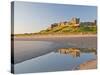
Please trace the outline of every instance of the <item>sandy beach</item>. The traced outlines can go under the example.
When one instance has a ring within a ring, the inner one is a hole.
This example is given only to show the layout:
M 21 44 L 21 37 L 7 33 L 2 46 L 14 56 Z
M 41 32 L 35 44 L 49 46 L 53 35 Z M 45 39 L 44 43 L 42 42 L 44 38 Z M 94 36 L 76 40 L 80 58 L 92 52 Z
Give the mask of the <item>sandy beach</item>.
M 37 35 L 33 35 L 35 36 L 20 36 L 16 37 L 15 35 L 14 40 L 17 41 L 47 41 L 60 43 L 64 43 L 65 42 L 74 46 L 74 47 L 87 48 L 93 48 L 91 47 L 96 48 L 97 46 L 97 35 L 59 35 L 61 36 L 57 35 L 41 35 L 43 36 Z
M 96 69 L 97 67 L 97 60 L 92 60 L 88 61 L 84 63 L 79 65 L 79 69 L 82 70 L 92 69 Z
M 13 63 L 19 63 L 26 60 L 31 59 L 35 57 L 37 57 L 45 54 L 50 52 L 54 50 L 56 50 L 60 48 L 69 48 L 67 47 L 73 48 L 71 47 L 76 48 L 97 48 L 97 36 L 95 35 L 72 35 L 64 36 L 66 35 L 60 36 L 54 36 L 48 35 L 50 36 L 27 36 L 23 37 L 23 36 L 14 37 L 14 40 L 16 44 L 13 45 L 15 45 L 14 48 L 15 46 L 14 51 L 14 58 L 15 62 Z M 40 42 L 39 45 L 37 42 L 39 41 Z M 41 42 L 43 42 L 43 44 L 42 46 Z M 36 43 L 33 42 L 37 41 L 36 42 Z M 46 45 L 46 50 L 45 48 Z M 23 44 L 22 42 L 23 40 Z M 29 45 L 28 43 L 29 41 Z M 18 42 L 20 43 L 17 43 Z M 33 43 L 30 43 L 31 42 Z

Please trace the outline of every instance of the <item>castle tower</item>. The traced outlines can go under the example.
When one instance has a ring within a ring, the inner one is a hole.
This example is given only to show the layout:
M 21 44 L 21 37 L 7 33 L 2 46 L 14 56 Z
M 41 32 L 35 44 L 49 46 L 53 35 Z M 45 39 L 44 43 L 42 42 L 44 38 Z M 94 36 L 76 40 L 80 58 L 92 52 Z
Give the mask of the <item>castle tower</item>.
M 97 25 L 97 20 L 94 20 L 94 25 Z
M 80 22 L 80 18 L 73 17 L 70 22 L 72 25 L 73 26 L 79 26 Z

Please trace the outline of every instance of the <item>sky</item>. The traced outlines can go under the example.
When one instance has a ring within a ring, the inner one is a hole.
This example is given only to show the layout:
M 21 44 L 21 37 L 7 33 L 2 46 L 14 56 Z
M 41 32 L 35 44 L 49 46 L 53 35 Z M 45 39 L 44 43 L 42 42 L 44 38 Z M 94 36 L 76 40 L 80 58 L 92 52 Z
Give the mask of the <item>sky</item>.
M 56 23 L 62 22 L 64 21 L 68 21 L 73 17 L 75 17 L 80 18 L 80 19 L 82 22 L 87 21 L 95 21 L 93 20 L 97 19 L 97 7 L 95 6 L 87 6 L 73 5 L 63 4 L 59 4 L 41 3 L 21 2 L 17 1 L 15 2 L 14 3 L 14 34 L 30 33 L 32 33 L 39 32 L 39 31 L 47 28 L 50 27 L 51 24 Z

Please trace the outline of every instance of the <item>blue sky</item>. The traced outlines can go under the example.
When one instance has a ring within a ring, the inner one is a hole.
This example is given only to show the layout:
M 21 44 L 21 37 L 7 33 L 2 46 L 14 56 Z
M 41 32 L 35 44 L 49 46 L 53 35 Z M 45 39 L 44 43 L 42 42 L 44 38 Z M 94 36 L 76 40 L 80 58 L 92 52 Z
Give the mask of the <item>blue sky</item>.
M 23 2 L 15 2 L 14 7 L 14 32 L 15 34 L 24 33 L 32 33 L 37 32 L 41 30 L 45 29 L 50 26 L 50 24 L 58 22 L 67 21 L 71 19 L 72 17 L 76 17 L 80 18 L 81 21 L 92 21 L 96 19 L 97 19 L 97 7 L 93 6 L 83 6 L 75 5 L 55 4 L 50 4 L 46 3 L 48 4 L 43 3 Z

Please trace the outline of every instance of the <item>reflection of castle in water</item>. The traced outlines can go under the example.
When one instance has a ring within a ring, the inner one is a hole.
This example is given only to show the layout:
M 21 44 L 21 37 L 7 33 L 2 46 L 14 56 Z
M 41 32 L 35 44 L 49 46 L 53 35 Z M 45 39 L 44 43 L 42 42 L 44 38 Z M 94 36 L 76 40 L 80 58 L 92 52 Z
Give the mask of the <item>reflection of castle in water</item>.
M 84 49 L 76 48 L 60 48 L 62 49 L 58 49 L 58 52 L 61 54 L 69 54 L 73 56 L 74 57 L 80 57 L 80 54 L 83 53 L 94 53 L 96 55 L 97 52 L 95 48 L 82 48 Z
M 73 56 L 74 57 L 80 57 L 80 50 L 76 48 L 61 48 L 63 49 L 59 49 L 58 52 L 62 54 L 69 54 Z

